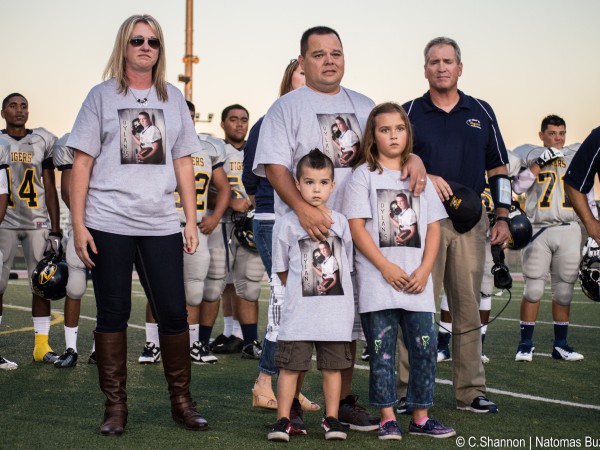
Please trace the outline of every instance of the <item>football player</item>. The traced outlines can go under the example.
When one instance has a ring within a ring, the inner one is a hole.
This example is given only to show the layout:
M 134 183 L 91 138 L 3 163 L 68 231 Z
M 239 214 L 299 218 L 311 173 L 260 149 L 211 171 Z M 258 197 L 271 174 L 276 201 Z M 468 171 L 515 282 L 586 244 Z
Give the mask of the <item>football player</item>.
M 9 274 L 19 241 L 22 245 L 29 276 L 46 251 L 59 254 L 62 237 L 58 197 L 56 189 L 52 150 L 57 137 L 43 128 L 27 129 L 26 125 L 29 113 L 27 100 L 22 94 L 12 93 L 3 99 L 1 114 L 6 124 L 6 128 L 0 131 L 0 136 L 10 144 L 10 166 L 8 170 L 8 184 L 9 188 L 8 209 L 4 220 L 0 226 L 0 250 L 3 254 L 3 265 L 0 283 L 0 304 L 8 284 Z M 47 342 L 50 326 L 50 302 L 32 293 L 32 314 L 35 336 L 35 343 L 33 357 L 36 362 L 54 363 L 58 357 Z
M 222 295 L 223 302 L 224 332 L 216 338 L 212 344 L 212 350 L 216 353 L 232 353 L 242 351 L 242 358 L 259 359 L 262 349 L 258 341 L 258 299 L 260 295 L 260 286 L 265 270 L 258 252 L 247 249 L 233 234 L 232 212 L 245 213 L 252 207 L 241 180 L 243 169 L 243 149 L 248 128 L 248 112 L 243 106 L 235 104 L 223 109 L 221 125 L 225 134 L 227 159 L 224 167 L 232 190 L 232 198 L 230 202 L 230 208 L 223 218 L 224 223 L 222 240 L 230 243 L 225 249 L 225 257 L 227 261 L 228 277 L 224 281 L 226 285 Z M 243 341 L 237 336 L 234 316 L 239 321 Z
M 66 350 L 54 363 L 55 368 L 65 368 L 74 367 L 77 363 L 78 357 L 77 346 L 78 326 L 80 314 L 81 299 L 85 293 L 87 286 L 87 271 L 85 265 L 76 254 L 71 229 L 68 230 L 66 248 L 66 260 L 69 271 L 67 286 L 67 294 L 64 305 L 64 327 Z M 67 207 L 70 208 L 70 182 L 74 153 L 73 149 L 65 145 L 71 133 L 67 133 L 56 142 L 53 149 L 53 159 L 54 165 L 61 173 L 61 196 Z M 94 343 L 88 362 L 95 365 Z
M 10 147 L 9 143 L 0 138 L 0 224 L 3 221 L 6 211 L 8 203 L 8 176 L 7 176 L 10 158 Z M 0 370 L 12 370 L 17 368 L 19 366 L 14 362 L 6 359 L 0 355 Z M 0 250 L 0 272 L 2 272 L 3 260 L 2 253 Z M 0 326 L 2 319 L 2 303 L 0 299 Z
M 567 172 L 567 168 L 580 144 L 565 146 L 566 125 L 563 119 L 555 115 L 549 115 L 543 119 L 539 136 L 543 143 L 543 147 L 514 149 L 522 158 L 522 164 L 528 168 L 520 173 L 513 183 L 513 189 L 517 194 L 526 193 L 526 213 L 533 225 L 532 242 L 522 250 L 522 268 L 525 279 L 524 295 L 521 302 L 520 325 L 520 339 L 515 361 L 532 361 L 534 349 L 533 334 L 541 299 L 543 297 L 547 272 L 551 273 L 552 303 L 552 312 L 554 323 L 554 340 L 551 357 L 558 360 L 575 361 L 583 360 L 583 356 L 568 345 L 567 338 L 571 302 L 581 256 L 581 234 L 577 216 L 566 194 L 563 178 Z
M 207 318 L 201 316 L 201 305 L 203 301 L 211 303 L 219 300 L 220 292 L 215 296 L 209 292 L 205 297 L 205 282 L 208 277 L 215 277 L 208 269 L 211 256 L 209 238 L 218 225 L 229 204 L 231 192 L 223 166 L 225 159 L 224 141 L 206 135 L 198 134 L 203 151 L 192 154 L 196 184 L 197 225 L 200 231 L 198 250 L 193 254 L 184 254 L 184 280 L 186 295 L 188 322 L 190 329 L 190 355 L 193 362 L 199 364 L 217 363 L 217 358 L 211 353 L 208 343 L 216 315 Z M 148 303 L 146 313 L 146 344 L 138 362 L 143 363 L 154 363 L 160 361 L 160 351 L 158 337 L 158 329 Z M 213 185 L 217 193 L 214 207 L 209 212 L 208 203 L 208 187 Z M 196 120 L 194 103 L 187 101 L 192 121 Z M 182 206 L 176 197 L 176 204 L 180 214 L 180 220 L 185 223 Z M 203 326 L 207 320 L 209 323 L 208 335 Z M 220 258 L 224 266 L 218 273 L 225 273 L 224 258 Z M 222 246 L 221 238 L 217 234 L 217 246 Z M 218 314 L 218 301 L 215 309 Z M 204 309 L 212 310 L 210 306 Z

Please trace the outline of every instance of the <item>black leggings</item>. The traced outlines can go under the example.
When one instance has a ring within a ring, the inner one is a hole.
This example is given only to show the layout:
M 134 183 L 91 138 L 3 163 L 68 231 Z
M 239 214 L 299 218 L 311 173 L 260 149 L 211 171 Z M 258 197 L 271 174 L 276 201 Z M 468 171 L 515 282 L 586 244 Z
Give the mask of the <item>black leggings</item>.
M 140 278 L 144 278 L 144 285 L 153 314 L 158 324 L 160 332 L 164 334 L 180 334 L 188 329 L 185 296 L 183 280 L 183 241 L 180 233 L 166 236 L 126 236 L 89 229 L 98 250 L 98 255 L 88 250 L 95 267 L 91 270 L 97 309 L 97 317 L 96 332 L 118 332 L 126 330 L 131 311 L 132 269 L 135 262 Z

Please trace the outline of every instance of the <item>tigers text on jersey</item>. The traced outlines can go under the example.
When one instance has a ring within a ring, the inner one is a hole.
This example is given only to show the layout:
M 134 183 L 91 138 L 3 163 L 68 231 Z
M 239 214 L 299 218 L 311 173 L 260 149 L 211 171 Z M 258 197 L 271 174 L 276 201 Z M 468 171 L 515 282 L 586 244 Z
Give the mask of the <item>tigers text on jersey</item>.
M 232 193 L 232 198 L 248 198 L 245 188 L 242 182 L 243 164 L 243 150 L 239 150 L 230 144 L 225 144 L 226 158 L 223 167 L 228 179 Z M 223 223 L 227 223 L 231 222 L 232 209 L 228 208 L 221 221 Z
M 45 201 L 45 192 L 42 177 L 43 168 L 55 169 L 52 162 L 52 150 L 57 137 L 43 128 L 35 128 L 19 139 L 15 139 L 4 132 L 0 132 L 0 138 L 6 141 L 10 146 L 10 165 L 8 169 L 9 187 L 9 201 L 5 218 L 0 227 L 8 229 L 41 229 L 50 227 L 49 219 Z
M 196 222 L 198 225 L 206 214 L 208 207 L 208 189 L 212 175 L 212 171 L 217 168 L 222 166 L 225 160 L 225 156 L 224 141 L 207 135 L 199 134 L 198 136 L 202 150 L 191 155 L 194 170 L 196 197 Z M 176 205 L 181 223 L 185 223 L 186 219 L 178 193 L 175 191 Z

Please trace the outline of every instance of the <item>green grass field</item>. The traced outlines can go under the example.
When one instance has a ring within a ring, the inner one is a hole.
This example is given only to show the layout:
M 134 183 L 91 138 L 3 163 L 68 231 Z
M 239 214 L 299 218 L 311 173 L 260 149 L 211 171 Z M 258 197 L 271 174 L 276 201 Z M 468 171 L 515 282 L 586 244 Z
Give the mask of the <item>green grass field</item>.
M 4 297 L 3 321 L 0 331 L 0 354 L 19 363 L 18 370 L 0 372 L 0 448 L 23 449 L 143 448 L 148 449 L 228 448 L 253 449 L 272 448 L 285 445 L 266 442 L 266 424 L 275 420 L 275 412 L 251 408 L 251 389 L 257 373 L 255 362 L 228 355 L 220 357 L 218 364 L 210 366 L 193 366 L 192 392 L 201 412 L 209 421 L 212 430 L 201 433 L 189 432 L 177 426 L 170 418 L 168 395 L 161 365 L 142 366 L 136 362 L 144 343 L 144 318 L 145 298 L 139 285 L 134 285 L 134 309 L 130 320 L 128 362 L 129 421 L 124 435 L 118 439 L 99 435 L 103 398 L 99 390 L 95 366 L 86 363 L 90 347 L 95 314 L 93 294 L 90 288 L 83 301 L 78 344 L 80 360 L 76 368 L 62 370 L 32 362 L 33 336 L 30 314 L 30 295 L 26 280 L 12 280 Z M 485 350 L 491 360 L 486 369 L 489 397 L 498 404 L 500 412 L 494 415 L 455 411 L 451 385 L 451 363 L 441 363 L 438 368 L 435 402 L 431 415 L 454 427 L 460 439 L 466 440 L 465 448 L 540 448 L 559 441 L 536 441 L 536 439 L 580 439 L 582 449 L 588 436 L 600 447 L 600 344 L 600 306 L 587 299 L 577 287 L 571 316 L 570 342 L 586 359 L 572 364 L 551 359 L 552 329 L 549 300 L 544 301 L 534 337 L 537 353 L 532 363 L 515 363 L 514 358 L 519 335 L 518 314 L 523 284 L 515 283 L 512 302 L 497 321 L 489 326 Z M 375 433 L 350 432 L 346 442 L 325 442 L 320 426 L 321 413 L 305 413 L 308 436 L 292 438 L 289 445 L 298 448 L 378 448 L 399 445 L 406 449 L 444 449 L 461 448 L 455 438 L 439 440 L 406 435 L 399 444 L 379 442 Z M 64 351 L 62 315 L 63 301 L 54 302 L 50 342 L 56 352 Z M 358 362 L 355 374 L 354 390 L 368 406 L 368 365 Z M 319 373 L 315 370 L 307 374 L 304 393 L 322 404 Z M 493 296 L 493 315 L 503 307 L 509 295 Z M 265 326 L 267 289 L 263 288 L 261 303 L 261 329 Z M 405 430 L 408 426 L 408 416 L 399 416 L 399 422 Z M 218 321 L 213 337 L 223 329 Z M 566 448 L 564 444 L 552 448 Z

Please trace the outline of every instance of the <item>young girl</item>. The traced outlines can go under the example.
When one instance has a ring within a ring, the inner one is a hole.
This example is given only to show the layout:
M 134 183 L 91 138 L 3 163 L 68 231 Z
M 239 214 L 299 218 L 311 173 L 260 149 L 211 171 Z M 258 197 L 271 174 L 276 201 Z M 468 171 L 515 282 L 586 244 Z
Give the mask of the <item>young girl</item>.
M 439 221 L 447 216 L 442 203 L 429 182 L 421 197 L 413 197 L 407 181 L 400 181 L 401 170 L 412 151 L 412 132 L 406 112 L 396 103 L 385 103 L 375 107 L 368 117 L 364 138 L 352 174 L 345 191 L 343 213 L 348 218 L 351 232 L 357 250 L 355 264 L 359 297 L 359 310 L 370 356 L 370 404 L 381 409 L 379 440 L 401 439 L 402 432 L 396 420 L 393 407 L 397 402 L 396 384 L 394 375 L 397 332 L 400 324 L 408 351 L 411 370 L 406 402 L 413 411 L 408 433 L 441 438 L 456 435 L 453 429 L 428 416 L 428 410 L 432 405 L 436 370 L 437 340 L 434 318 L 435 308 L 431 272 L 438 251 L 440 236 Z M 416 217 L 421 242 L 416 246 L 398 247 L 395 236 L 397 228 L 389 214 L 389 205 L 401 195 L 409 197 Z

